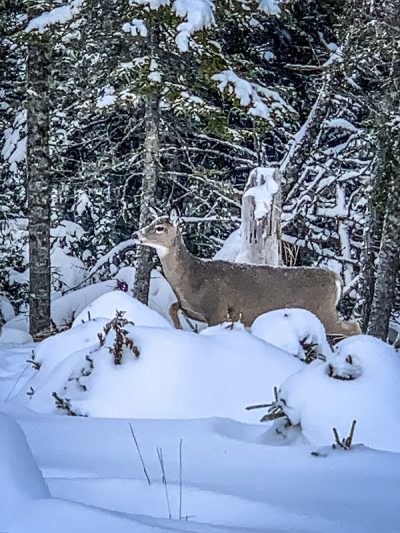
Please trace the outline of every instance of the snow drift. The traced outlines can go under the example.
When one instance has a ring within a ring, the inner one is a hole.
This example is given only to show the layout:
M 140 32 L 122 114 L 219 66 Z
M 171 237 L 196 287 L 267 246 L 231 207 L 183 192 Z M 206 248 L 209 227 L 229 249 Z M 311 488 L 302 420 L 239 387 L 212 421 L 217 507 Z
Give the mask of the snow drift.
M 393 451 L 400 451 L 400 362 L 399 354 L 388 344 L 371 336 L 361 335 L 346 339 L 337 345 L 333 356 L 325 362 L 315 361 L 290 377 L 280 387 L 279 398 L 283 406 L 283 410 L 292 424 L 300 424 L 304 435 L 314 445 L 326 445 L 333 442 L 332 428 L 336 427 L 341 437 L 347 436 L 353 419 L 357 422 L 356 427 L 355 442 L 359 442 L 371 447 Z
M 99 297 L 80 312 L 73 322 L 72 327 L 74 327 L 89 320 L 96 318 L 106 318 L 111 319 L 115 317 L 117 311 L 122 310 L 126 319 L 137 325 L 151 326 L 165 328 L 172 328 L 171 324 L 163 317 L 158 313 L 132 297 L 127 293 L 119 291 L 115 291 L 105 294 Z
M 256 336 L 304 360 L 305 358 L 304 344 L 314 344 L 319 354 L 330 355 L 332 351 L 327 340 L 325 329 L 322 323 L 314 314 L 306 309 L 292 309 L 283 309 L 272 311 L 262 314 L 256 318 L 251 327 L 251 333 Z
M 15 395 L 13 401 L 27 405 L 30 409 L 44 413 L 57 412 L 56 404 L 66 412 L 89 416 L 145 418 L 191 418 L 223 416 L 251 422 L 251 415 L 244 410 L 248 404 L 263 401 L 273 387 L 303 366 L 299 360 L 253 336 L 242 328 L 208 328 L 202 335 L 160 326 L 160 317 L 153 311 L 146 309 L 144 325 L 131 325 L 123 315 L 112 321 L 98 317 L 45 340 L 35 349 L 34 360 L 37 369 Z M 142 308 L 127 294 L 116 291 L 105 296 L 111 298 L 110 311 L 116 309 L 123 311 L 132 308 L 136 315 L 130 317 L 138 319 Z M 92 308 L 101 315 L 108 300 L 101 297 Z M 258 419 L 258 414 L 253 414 L 253 420 Z

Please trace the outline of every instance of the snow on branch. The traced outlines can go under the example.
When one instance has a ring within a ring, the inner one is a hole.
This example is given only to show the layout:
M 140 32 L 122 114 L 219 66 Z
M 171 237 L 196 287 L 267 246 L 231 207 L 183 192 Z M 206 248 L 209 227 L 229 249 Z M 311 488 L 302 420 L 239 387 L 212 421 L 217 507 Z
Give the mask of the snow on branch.
M 86 278 L 86 280 L 90 279 L 102 266 L 112 261 L 113 258 L 124 251 L 126 251 L 134 248 L 135 244 L 132 239 L 128 239 L 121 242 L 115 246 L 108 252 L 99 259 L 96 263 L 90 270 Z
M 103 92 L 102 96 L 98 97 L 96 101 L 96 107 L 98 108 L 102 108 L 114 105 L 117 98 L 114 87 L 110 85 L 104 87 L 102 91 Z
M 280 14 L 281 11 L 279 6 L 281 2 L 281 0 L 259 0 L 259 9 L 267 14 L 272 15 L 276 15 Z
M 161 7 L 170 6 L 177 16 L 186 20 L 177 26 L 178 33 L 175 39 L 176 45 L 181 52 L 187 52 L 189 49 L 189 41 L 193 34 L 206 28 L 210 27 L 215 24 L 214 14 L 215 8 L 213 0 L 175 0 L 171 2 L 170 0 L 130 0 L 130 5 L 139 5 L 146 6 L 153 10 L 157 10 Z M 145 27 L 138 25 L 139 20 L 135 19 L 129 25 L 125 24 L 123 29 L 135 35 L 139 33 L 144 36 Z
M 135 37 L 135 36 L 139 35 L 143 37 L 147 37 L 148 35 L 148 31 L 146 26 L 143 20 L 138 19 L 134 18 L 135 19 L 132 19 L 130 23 L 126 23 L 122 26 L 122 30 L 127 33 L 131 33 L 131 35 Z
M 179 17 L 186 19 L 186 22 L 182 22 L 177 28 L 179 32 L 175 40 L 180 51 L 184 52 L 188 51 L 190 37 L 196 32 L 200 31 L 213 25 L 215 21 L 214 18 L 214 12 L 215 8 L 212 0 L 175 0 L 174 5 L 174 10 Z
M 66 5 L 55 8 L 50 11 L 42 13 L 41 15 L 30 20 L 27 27 L 25 28 L 25 32 L 29 32 L 36 30 L 40 33 L 44 33 L 49 26 L 56 24 L 64 24 L 71 20 L 74 16 L 78 14 L 85 0 L 73 0 Z
M 12 128 L 7 128 L 4 133 L 4 143 L 0 153 L 2 157 L 10 166 L 10 172 L 17 172 L 18 165 L 17 164 L 25 159 L 26 155 L 27 142 L 27 138 L 24 133 L 27 113 L 24 109 L 15 118 Z
M 326 120 L 324 124 L 325 127 L 330 128 L 338 128 L 350 131 L 351 132 L 358 132 L 359 130 L 360 129 L 353 125 L 350 121 L 343 118 L 333 118 L 335 119 Z
M 283 110 L 289 110 L 291 109 L 279 95 L 278 93 L 254 83 L 252 83 L 240 77 L 232 70 L 224 70 L 212 76 L 212 80 L 219 82 L 218 88 L 222 93 L 226 89 L 237 98 L 242 106 L 248 108 L 248 114 L 265 119 L 271 119 L 271 109 L 275 109 L 279 108 Z

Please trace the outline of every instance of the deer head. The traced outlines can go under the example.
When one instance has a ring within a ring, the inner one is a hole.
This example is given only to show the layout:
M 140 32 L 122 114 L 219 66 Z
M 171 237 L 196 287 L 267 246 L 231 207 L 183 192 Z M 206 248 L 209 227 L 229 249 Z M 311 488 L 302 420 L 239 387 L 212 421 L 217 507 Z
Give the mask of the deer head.
M 132 238 L 139 244 L 151 247 L 155 249 L 160 257 L 164 257 L 175 244 L 177 236 L 180 232 L 181 220 L 176 210 L 172 210 L 169 216 L 164 216 L 156 218 L 153 222 L 143 228 L 132 234 Z

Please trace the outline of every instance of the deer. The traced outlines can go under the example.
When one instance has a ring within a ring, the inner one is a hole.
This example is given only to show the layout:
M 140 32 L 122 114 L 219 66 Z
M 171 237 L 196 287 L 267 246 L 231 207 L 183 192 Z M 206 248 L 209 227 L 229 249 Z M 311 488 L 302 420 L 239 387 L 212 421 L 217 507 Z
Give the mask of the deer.
M 159 257 L 164 275 L 174 291 L 181 309 L 190 318 L 212 326 L 228 321 L 240 321 L 249 328 L 257 316 L 268 311 L 286 308 L 301 308 L 309 310 L 319 318 L 325 327 L 328 335 L 336 337 L 346 337 L 362 333 L 356 321 L 342 321 L 336 308 L 341 296 L 342 284 L 340 276 L 332 271 L 315 267 L 290 267 L 244 264 L 218 260 L 203 260 L 190 253 L 183 240 L 182 225 L 177 214 L 173 212 L 168 216 L 161 216 L 131 235 L 135 243 L 155 249 Z

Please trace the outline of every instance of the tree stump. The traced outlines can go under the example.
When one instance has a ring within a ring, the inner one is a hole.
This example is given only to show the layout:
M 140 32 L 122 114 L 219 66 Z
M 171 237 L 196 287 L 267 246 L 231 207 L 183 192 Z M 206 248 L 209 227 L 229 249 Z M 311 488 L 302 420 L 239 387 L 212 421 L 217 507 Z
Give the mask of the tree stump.
M 242 248 L 235 262 L 277 266 L 282 265 L 281 254 L 281 176 L 278 168 L 266 167 L 257 167 L 251 171 L 244 193 L 242 201 L 242 224 L 241 228 L 242 242 Z

